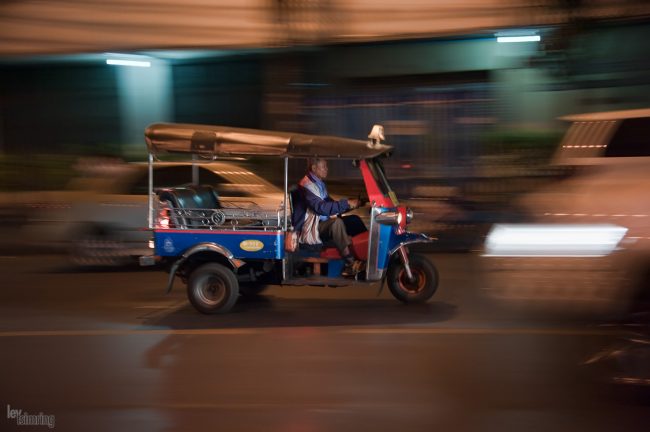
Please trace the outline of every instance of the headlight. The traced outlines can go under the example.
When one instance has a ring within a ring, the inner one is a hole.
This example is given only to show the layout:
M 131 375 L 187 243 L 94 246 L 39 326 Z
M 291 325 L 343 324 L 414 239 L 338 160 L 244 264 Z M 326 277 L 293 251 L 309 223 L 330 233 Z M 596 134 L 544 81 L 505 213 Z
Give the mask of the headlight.
M 391 210 L 378 214 L 375 219 L 377 223 L 388 225 L 400 224 L 402 220 L 402 216 L 400 212 L 396 210 Z
M 512 225 L 506 224 L 496 224 L 489 233 L 485 242 L 486 256 L 604 256 L 614 251 L 627 232 L 627 228 L 615 225 L 606 224 L 592 225 L 553 225 L 531 224 Z
M 412 209 L 408 208 L 407 207 L 406 216 L 406 223 L 408 224 L 412 221 L 414 213 L 413 213 Z

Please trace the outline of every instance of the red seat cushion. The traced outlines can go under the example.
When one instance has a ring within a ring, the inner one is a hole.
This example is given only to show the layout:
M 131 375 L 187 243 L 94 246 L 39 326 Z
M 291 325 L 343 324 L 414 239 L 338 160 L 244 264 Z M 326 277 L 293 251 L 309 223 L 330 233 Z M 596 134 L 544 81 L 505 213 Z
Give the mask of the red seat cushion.
M 369 234 L 368 230 L 353 237 L 352 238 L 351 252 L 356 258 L 364 261 L 367 260 L 367 251 Z M 322 258 L 333 259 L 342 259 L 341 255 L 335 247 L 327 247 L 322 251 L 320 255 Z
M 323 258 L 332 259 L 340 259 L 342 258 L 339 252 L 336 248 L 332 247 L 328 247 L 330 248 L 326 248 L 321 252 L 320 256 Z

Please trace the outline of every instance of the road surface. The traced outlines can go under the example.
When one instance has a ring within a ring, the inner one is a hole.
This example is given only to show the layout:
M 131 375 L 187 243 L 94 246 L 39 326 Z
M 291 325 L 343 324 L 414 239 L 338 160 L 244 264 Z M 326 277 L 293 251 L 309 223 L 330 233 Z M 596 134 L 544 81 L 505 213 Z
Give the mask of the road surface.
M 405 306 L 394 300 L 386 289 L 378 296 L 377 287 L 356 286 L 350 288 L 272 287 L 258 299 L 239 303 L 230 315 L 203 316 L 189 306 L 180 282 L 170 296 L 165 295 L 166 274 L 150 269 L 131 268 L 83 270 L 69 266 L 61 256 L 0 256 L 3 279 L 0 296 L 0 402 L 7 413 L 0 418 L 0 430 L 122 431 L 407 431 L 646 431 L 650 422 L 650 408 L 636 399 L 620 398 L 603 385 L 582 365 L 587 357 L 620 337 L 620 330 L 590 322 L 527 319 L 520 314 L 509 313 L 481 295 L 480 275 L 474 271 L 477 257 L 470 254 L 429 255 L 438 266 L 441 278 L 439 291 L 427 305 Z M 33 426 L 19 425 L 19 421 L 41 423 Z

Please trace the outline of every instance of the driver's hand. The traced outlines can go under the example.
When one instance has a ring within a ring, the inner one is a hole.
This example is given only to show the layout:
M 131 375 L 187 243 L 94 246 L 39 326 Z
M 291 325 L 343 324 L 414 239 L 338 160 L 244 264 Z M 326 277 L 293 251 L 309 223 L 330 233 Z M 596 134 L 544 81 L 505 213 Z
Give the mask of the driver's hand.
M 350 207 L 350 209 L 354 209 L 358 208 L 360 204 L 358 199 L 354 199 L 348 199 L 348 203 Z

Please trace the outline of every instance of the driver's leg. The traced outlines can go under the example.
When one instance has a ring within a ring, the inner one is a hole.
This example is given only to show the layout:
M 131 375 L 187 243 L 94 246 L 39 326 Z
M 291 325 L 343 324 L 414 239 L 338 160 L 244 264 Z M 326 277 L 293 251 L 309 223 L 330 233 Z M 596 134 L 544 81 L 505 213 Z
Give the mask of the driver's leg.
M 325 242 L 329 241 L 333 242 L 341 255 L 344 259 L 354 261 L 354 259 L 351 254 L 349 248 L 351 241 L 346 231 L 345 225 L 342 219 L 338 217 L 335 217 L 319 223 L 319 233 L 321 240 Z
M 349 237 L 353 237 L 357 235 L 367 231 L 367 229 L 362 219 L 357 215 L 346 215 L 342 217 L 343 223 L 344 221 L 346 231 Z
M 336 217 L 320 222 L 319 227 L 319 234 L 322 241 L 330 241 L 334 242 L 338 250 L 345 262 L 345 266 L 341 274 L 346 277 L 355 275 L 359 271 L 355 266 L 355 259 L 351 252 L 349 245 L 351 244 L 351 240 L 347 233 L 345 224 L 342 218 Z

